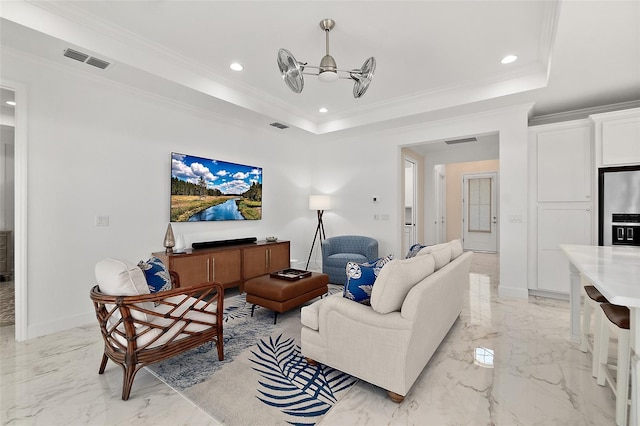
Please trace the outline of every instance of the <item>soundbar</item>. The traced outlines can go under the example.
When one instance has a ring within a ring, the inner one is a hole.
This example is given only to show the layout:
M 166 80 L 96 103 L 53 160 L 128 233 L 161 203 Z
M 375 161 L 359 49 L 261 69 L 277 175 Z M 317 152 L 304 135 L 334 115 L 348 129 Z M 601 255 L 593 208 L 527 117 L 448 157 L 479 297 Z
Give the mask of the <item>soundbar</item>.
M 232 239 L 226 240 L 222 240 L 202 242 L 196 242 L 192 243 L 192 248 L 195 249 L 211 248 L 229 245 L 241 244 L 245 244 L 252 243 L 257 241 L 257 237 L 248 237 L 244 238 Z

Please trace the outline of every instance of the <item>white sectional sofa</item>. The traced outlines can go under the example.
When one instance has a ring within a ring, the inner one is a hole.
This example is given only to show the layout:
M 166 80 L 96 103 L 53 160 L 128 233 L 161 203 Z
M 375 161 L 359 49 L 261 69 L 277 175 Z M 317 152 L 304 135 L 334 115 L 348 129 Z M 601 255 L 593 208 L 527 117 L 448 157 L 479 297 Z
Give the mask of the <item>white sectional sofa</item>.
M 371 294 L 371 307 L 344 298 L 340 292 L 301 309 L 301 352 L 311 363 L 319 362 L 345 372 L 387 390 L 391 399 L 397 402 L 402 401 L 460 314 L 464 299 L 468 293 L 469 274 L 472 252 L 463 252 L 459 239 L 448 243 L 425 247 L 414 258 L 390 261 L 381 269 Z

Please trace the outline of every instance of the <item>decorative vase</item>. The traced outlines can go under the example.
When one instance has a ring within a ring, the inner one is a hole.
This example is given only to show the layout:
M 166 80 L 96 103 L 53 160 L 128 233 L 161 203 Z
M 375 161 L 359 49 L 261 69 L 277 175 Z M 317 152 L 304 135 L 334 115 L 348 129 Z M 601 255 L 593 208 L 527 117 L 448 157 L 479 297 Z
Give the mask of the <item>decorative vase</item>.
M 178 233 L 176 237 L 175 242 L 174 251 L 179 253 L 184 251 L 186 248 L 186 246 L 182 233 Z
M 166 249 L 166 253 L 171 253 L 173 252 L 173 248 L 175 245 L 175 239 L 172 228 L 170 223 L 169 223 L 164 239 L 164 246 Z

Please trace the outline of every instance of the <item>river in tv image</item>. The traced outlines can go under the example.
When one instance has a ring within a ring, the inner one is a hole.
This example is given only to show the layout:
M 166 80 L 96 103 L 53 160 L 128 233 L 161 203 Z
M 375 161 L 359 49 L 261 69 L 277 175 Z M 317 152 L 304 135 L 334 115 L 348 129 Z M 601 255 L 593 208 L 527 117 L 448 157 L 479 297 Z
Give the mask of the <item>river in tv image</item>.
M 244 220 L 244 218 L 241 214 L 236 203 L 237 198 L 233 198 L 221 204 L 215 205 L 208 208 L 190 217 L 187 221 L 205 221 L 228 220 Z

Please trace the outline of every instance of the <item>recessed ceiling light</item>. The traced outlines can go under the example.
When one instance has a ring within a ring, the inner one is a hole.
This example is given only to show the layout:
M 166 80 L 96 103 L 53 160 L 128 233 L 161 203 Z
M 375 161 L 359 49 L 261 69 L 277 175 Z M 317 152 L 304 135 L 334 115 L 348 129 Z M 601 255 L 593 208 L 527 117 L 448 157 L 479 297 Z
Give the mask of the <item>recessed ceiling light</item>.
M 328 109 L 324 107 L 322 107 L 317 110 L 321 113 L 325 113 L 328 112 Z
M 16 104 L 16 102 L 14 101 L 6 101 L 6 105 L 7 104 L 11 106 L 15 106 Z
M 230 68 L 235 71 L 241 71 L 245 68 L 239 63 L 235 62 L 231 64 L 230 63 Z
M 501 59 L 501 63 L 504 64 L 508 64 L 516 61 L 519 58 L 515 55 L 508 55 Z

